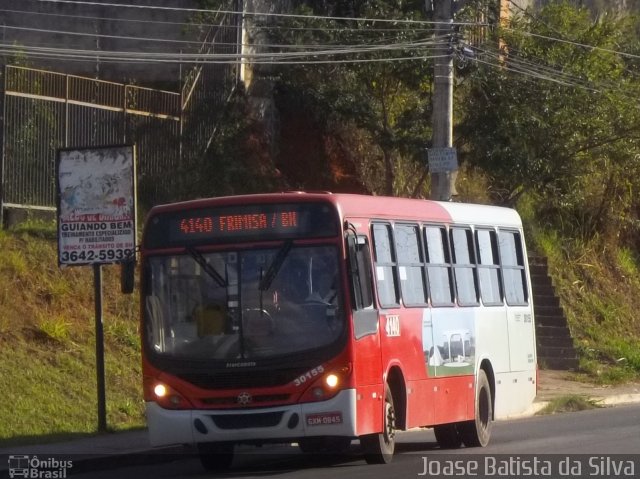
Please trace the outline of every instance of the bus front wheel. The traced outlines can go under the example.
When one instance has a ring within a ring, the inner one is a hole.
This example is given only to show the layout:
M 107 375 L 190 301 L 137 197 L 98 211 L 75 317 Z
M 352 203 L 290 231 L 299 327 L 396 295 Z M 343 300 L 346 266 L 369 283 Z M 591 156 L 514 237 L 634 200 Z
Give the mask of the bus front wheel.
M 493 412 L 491 388 L 485 371 L 481 369 L 479 372 L 476 388 L 475 411 L 475 419 L 471 421 L 467 421 L 459 424 L 458 427 L 462 440 L 466 447 L 484 447 L 489 444 L 493 422 Z
M 232 464 L 234 453 L 234 444 L 226 442 L 218 442 L 214 443 L 198 443 L 198 452 L 201 464 L 206 471 L 220 471 L 228 469 Z
M 360 439 L 366 462 L 369 464 L 387 464 L 391 462 L 395 448 L 395 440 L 396 418 L 392 395 L 388 385 L 385 394 L 384 416 L 383 431 L 380 433 L 363 436 Z

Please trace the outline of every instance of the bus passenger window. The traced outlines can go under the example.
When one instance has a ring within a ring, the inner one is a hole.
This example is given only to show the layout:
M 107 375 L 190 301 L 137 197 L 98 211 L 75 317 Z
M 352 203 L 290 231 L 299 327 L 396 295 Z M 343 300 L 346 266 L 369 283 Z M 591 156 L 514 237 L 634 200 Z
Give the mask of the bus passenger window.
M 423 255 L 420 242 L 419 227 L 416 225 L 398 225 L 397 223 L 395 230 L 396 252 L 397 250 L 399 276 L 403 301 L 407 305 L 421 305 L 425 304 L 427 299 L 426 292 L 426 288 L 423 265 Z
M 453 249 L 453 257 L 454 271 L 457 295 L 459 304 L 464 306 L 475 305 L 478 303 L 478 297 L 475 273 L 475 263 L 473 241 L 470 228 L 452 228 L 450 231 Z
M 451 276 L 452 278 L 449 249 L 445 228 L 438 226 L 425 226 L 424 233 L 427 256 L 427 266 L 428 282 L 432 305 L 437 306 L 446 306 L 453 304 L 453 296 L 451 284 Z
M 386 224 L 374 224 L 372 228 L 375 254 L 375 273 L 379 299 L 382 307 L 390 307 L 397 306 L 399 302 L 398 291 L 396 283 L 396 266 L 390 225 Z
M 528 302 L 523 251 L 522 246 L 520 233 L 513 231 L 506 231 L 502 230 L 499 232 L 500 246 L 500 257 L 504 281 L 505 293 L 507 304 L 512 305 L 526 305 Z
M 478 272 L 481 298 L 484 305 L 502 305 L 502 291 L 499 270 L 499 262 L 496 231 L 490 230 L 481 230 L 476 230 L 477 257 L 478 259 Z

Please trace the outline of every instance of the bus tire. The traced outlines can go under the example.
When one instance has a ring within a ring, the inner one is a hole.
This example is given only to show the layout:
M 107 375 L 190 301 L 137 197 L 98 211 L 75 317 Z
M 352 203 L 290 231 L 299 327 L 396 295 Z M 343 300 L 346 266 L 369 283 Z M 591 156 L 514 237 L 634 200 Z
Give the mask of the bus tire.
M 456 449 L 460 447 L 462 443 L 462 439 L 457 427 L 455 423 L 434 426 L 434 431 L 435 437 L 441 449 Z
M 229 442 L 216 442 L 212 443 L 198 443 L 198 452 L 200 461 L 203 467 L 207 471 L 222 471 L 231 467 L 234 455 L 234 444 Z
M 387 384 L 385 395 L 385 399 L 383 425 L 383 432 L 379 433 L 362 436 L 360 440 L 367 464 L 386 464 L 391 463 L 395 449 L 395 440 L 396 418 L 392 394 Z
M 476 388 L 475 409 L 475 420 L 460 423 L 459 430 L 462 440 L 466 447 L 484 447 L 488 445 L 490 439 L 493 423 L 493 418 L 492 397 L 490 385 L 485 371 L 481 369 L 478 374 L 478 379 Z

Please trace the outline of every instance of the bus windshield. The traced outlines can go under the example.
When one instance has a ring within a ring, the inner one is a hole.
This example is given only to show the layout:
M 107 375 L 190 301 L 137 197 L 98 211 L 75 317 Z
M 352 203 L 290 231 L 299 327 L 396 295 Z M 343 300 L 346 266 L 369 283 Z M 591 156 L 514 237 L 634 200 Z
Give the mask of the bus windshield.
M 230 250 L 202 253 L 189 248 L 181 255 L 149 256 L 146 263 L 145 326 L 146 345 L 151 354 L 167 358 L 198 360 L 216 360 L 261 359 L 308 351 L 330 345 L 340 337 L 345 327 L 345 318 L 338 274 L 338 252 L 336 247 L 327 245 L 297 246 L 285 241 L 272 248 L 244 250 Z

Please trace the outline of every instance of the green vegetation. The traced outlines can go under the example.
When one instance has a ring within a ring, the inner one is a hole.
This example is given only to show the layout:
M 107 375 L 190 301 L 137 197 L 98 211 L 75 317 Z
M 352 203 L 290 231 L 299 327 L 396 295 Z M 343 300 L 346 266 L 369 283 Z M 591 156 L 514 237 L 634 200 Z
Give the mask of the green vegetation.
M 95 322 L 92 269 L 87 267 L 59 269 L 57 265 L 57 244 L 55 240 L 55 224 L 31 221 L 15 229 L 0 232 L 0 246 L 4 254 L 0 257 L 0 376 L 0 388 L 6 397 L 0 406 L 0 446 L 9 440 L 13 444 L 30 441 L 37 435 L 37 441 L 95 432 L 97 423 L 97 402 L 95 366 Z M 112 430 L 144 426 L 137 318 L 137 297 L 120 295 L 118 269 L 114 266 L 104 266 L 104 316 L 107 395 L 107 423 Z
M 567 395 L 552 400 L 541 410 L 536 414 L 541 415 L 545 415 L 566 412 L 574 412 L 602 407 L 599 402 L 584 396 L 578 395 Z
M 625 249 L 594 241 L 586 244 L 578 243 L 559 255 L 550 265 L 557 289 L 567 312 L 568 319 L 581 357 L 580 369 L 599 383 L 614 383 L 638 378 L 640 374 L 640 326 L 636 301 L 640 292 L 640 275 L 628 273 L 629 269 L 637 268 L 637 262 L 630 262 Z

